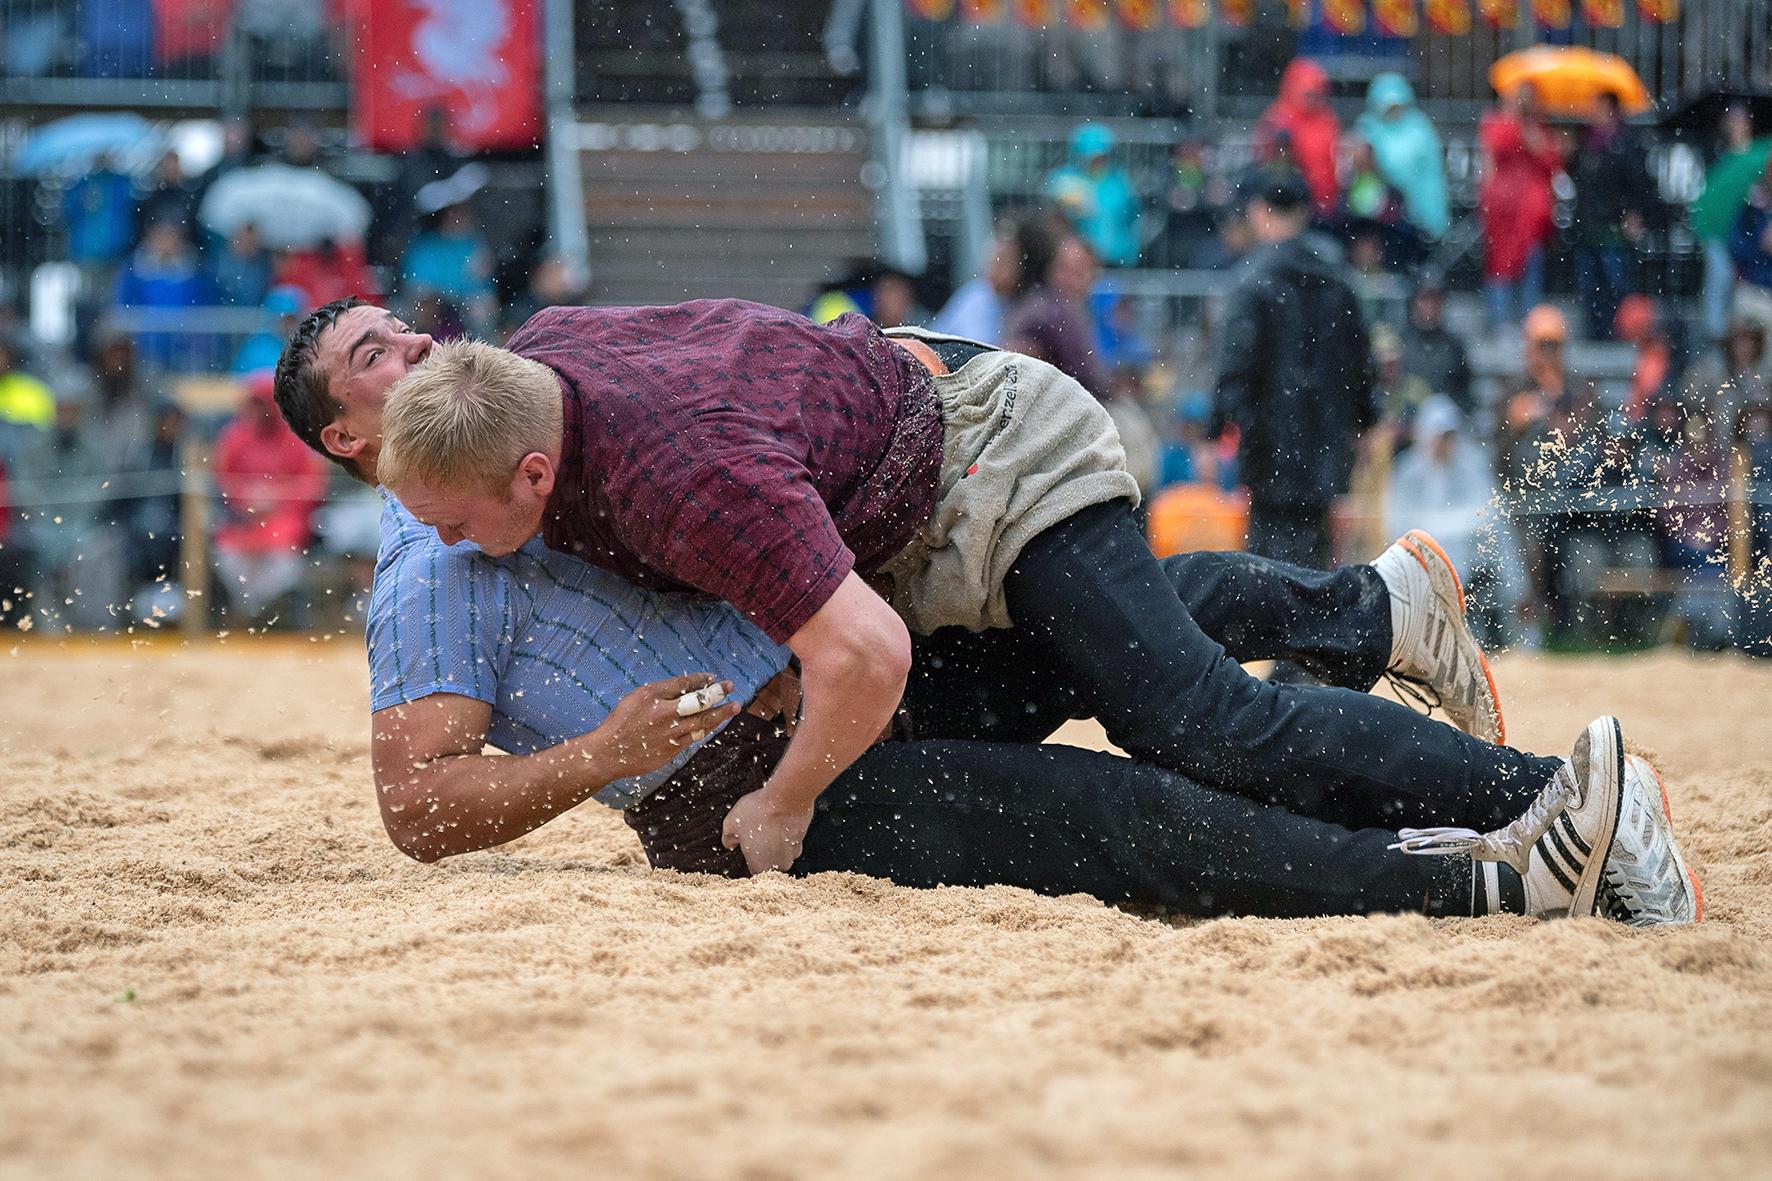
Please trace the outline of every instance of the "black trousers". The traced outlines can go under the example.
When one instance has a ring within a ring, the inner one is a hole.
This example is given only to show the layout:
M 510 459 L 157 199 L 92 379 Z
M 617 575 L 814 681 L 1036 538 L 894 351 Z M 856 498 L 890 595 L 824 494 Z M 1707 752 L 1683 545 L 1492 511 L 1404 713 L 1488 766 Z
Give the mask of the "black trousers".
M 1377 573 L 1365 566 L 1323 574 L 1243 555 L 1203 555 L 1158 562 L 1122 501 L 1088 508 L 1033 539 L 1004 583 L 1014 629 L 931 638 L 948 646 L 939 664 L 920 670 L 912 716 L 922 700 L 936 710 L 944 697 L 986 703 L 995 725 L 1017 716 L 1027 728 L 1007 731 L 1024 740 L 1052 716 L 1094 716 L 1116 744 L 1137 760 L 1176 771 L 1213 788 L 1333 823 L 1495 828 L 1519 816 L 1560 763 L 1484 742 L 1366 691 L 1382 671 L 1389 649 L 1388 599 Z M 1250 677 L 1238 663 L 1254 659 L 1293 659 L 1330 683 L 1320 686 L 1275 684 Z M 973 729 L 966 737 L 1001 737 Z
M 1471 863 L 1467 857 L 1413 857 L 1388 850 L 1394 834 L 1381 826 L 1333 824 L 1200 786 L 1173 771 L 1104 753 L 1057 746 L 959 740 L 884 741 L 870 749 L 822 794 L 793 874 L 854 871 L 912 887 L 1013 885 L 1048 894 L 1086 893 L 1111 903 L 1150 904 L 1188 915 L 1290 917 L 1381 912 L 1472 913 Z M 742 714 L 667 783 L 625 815 L 655 867 L 745 877 L 743 857 L 719 844 L 722 821 L 737 798 L 762 786 L 786 745 L 786 737 L 772 725 Z

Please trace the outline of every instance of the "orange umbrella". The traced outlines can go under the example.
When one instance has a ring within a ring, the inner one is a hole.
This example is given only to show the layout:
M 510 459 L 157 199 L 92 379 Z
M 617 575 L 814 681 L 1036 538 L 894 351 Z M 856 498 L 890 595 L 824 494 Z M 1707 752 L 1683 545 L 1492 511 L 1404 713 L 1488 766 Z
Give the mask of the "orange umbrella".
M 1653 102 L 1642 80 L 1628 62 L 1621 57 L 1584 48 L 1541 45 L 1511 53 L 1497 60 L 1490 69 L 1490 81 L 1496 92 L 1507 93 L 1528 82 L 1533 85 L 1543 111 L 1550 114 L 1585 116 L 1592 112 L 1602 93 L 1616 93 L 1626 114 L 1635 114 L 1649 109 Z

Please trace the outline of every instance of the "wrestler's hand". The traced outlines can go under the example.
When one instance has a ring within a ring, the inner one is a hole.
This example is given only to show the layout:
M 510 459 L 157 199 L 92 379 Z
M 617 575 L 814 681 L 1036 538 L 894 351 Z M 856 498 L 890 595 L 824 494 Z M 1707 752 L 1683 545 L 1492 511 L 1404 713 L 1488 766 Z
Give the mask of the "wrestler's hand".
M 644 774 L 664 766 L 703 732 L 709 732 L 733 718 L 740 710 L 739 702 L 729 702 L 695 714 L 679 716 L 676 709 L 677 699 L 686 693 L 712 684 L 715 678 L 702 672 L 641 685 L 623 698 L 590 736 L 592 754 L 614 779 Z M 731 693 L 731 682 L 722 682 L 726 692 Z
M 724 822 L 722 840 L 726 848 L 741 848 L 751 873 L 757 874 L 770 870 L 788 870 L 800 854 L 804 837 L 813 816 L 813 804 L 780 803 L 766 787 L 741 797 L 729 812 Z
M 792 667 L 786 667 L 761 688 L 746 708 L 746 712 L 767 720 L 780 718 L 787 733 L 792 734 L 800 721 L 801 683 L 798 672 Z

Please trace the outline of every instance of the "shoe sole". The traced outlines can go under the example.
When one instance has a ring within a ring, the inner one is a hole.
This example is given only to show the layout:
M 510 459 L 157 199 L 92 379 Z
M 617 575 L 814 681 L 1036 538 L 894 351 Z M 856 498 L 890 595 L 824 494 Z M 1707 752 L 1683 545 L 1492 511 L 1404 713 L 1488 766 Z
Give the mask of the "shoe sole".
M 1641 764 L 1652 774 L 1660 791 L 1664 819 L 1667 824 L 1670 847 L 1680 872 L 1685 876 L 1693 893 L 1694 903 L 1694 924 L 1703 922 L 1705 907 L 1704 893 L 1700 879 L 1689 867 L 1683 856 L 1674 833 L 1670 801 L 1665 782 L 1658 768 L 1649 760 L 1640 756 L 1629 756 L 1631 761 Z
M 1591 722 L 1575 746 L 1575 762 L 1579 770 L 1583 745 L 1586 749 L 1584 784 L 1589 797 L 1596 789 L 1608 793 L 1599 800 L 1584 797 L 1583 808 L 1597 806 L 1604 823 L 1592 837 L 1592 852 L 1573 890 L 1569 916 L 1592 916 L 1595 912 L 1597 894 L 1615 839 L 1622 806 L 1622 790 L 1625 756 L 1621 728 L 1616 718 L 1607 716 Z
M 1434 569 L 1428 553 L 1442 566 L 1452 585 L 1456 598 L 1456 617 L 1464 639 L 1475 653 L 1487 686 L 1496 721 L 1496 733 L 1493 738 L 1483 735 L 1476 735 L 1499 746 L 1506 743 L 1505 720 L 1497 685 L 1482 647 L 1470 632 L 1466 620 L 1466 595 L 1455 565 L 1434 538 L 1424 530 L 1412 529 L 1398 541 L 1427 571 L 1438 596 L 1440 580 L 1434 578 Z

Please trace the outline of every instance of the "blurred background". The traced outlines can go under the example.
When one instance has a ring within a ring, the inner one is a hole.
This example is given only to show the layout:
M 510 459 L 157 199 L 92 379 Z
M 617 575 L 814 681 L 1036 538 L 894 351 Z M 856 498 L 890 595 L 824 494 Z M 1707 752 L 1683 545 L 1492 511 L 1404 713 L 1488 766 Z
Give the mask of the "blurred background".
M 1119 421 L 1157 550 L 1241 547 L 1248 519 L 1239 440 L 1214 414 L 1222 308 L 1258 243 L 1244 214 L 1248 193 L 1284 170 L 1305 184 L 1318 234 L 1360 296 L 1383 419 L 1358 440 L 1352 479 L 1333 516 L 1337 557 L 1363 561 L 1411 524 L 1433 528 L 1463 569 L 1489 643 L 1620 649 L 1666 642 L 1770 652 L 1772 424 L 1765 341 L 1772 314 L 1772 0 L 828 0 L 789 5 L 693 0 L 0 0 L 0 621 L 33 632 L 355 628 L 373 563 L 379 500 L 300 446 L 269 404 L 269 376 L 288 331 L 315 305 L 348 293 L 387 303 L 423 332 L 501 339 L 541 306 L 737 296 L 795 308 L 821 321 L 849 312 L 1011 345 L 1076 370 Z

